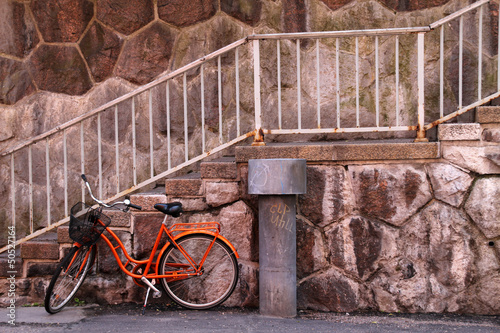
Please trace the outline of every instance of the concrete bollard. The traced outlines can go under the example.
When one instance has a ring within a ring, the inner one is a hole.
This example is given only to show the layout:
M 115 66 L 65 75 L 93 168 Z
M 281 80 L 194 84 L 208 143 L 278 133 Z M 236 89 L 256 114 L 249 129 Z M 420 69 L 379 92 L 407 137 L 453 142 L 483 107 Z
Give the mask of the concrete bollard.
M 259 194 L 259 297 L 260 313 L 267 316 L 286 317 L 295 317 L 297 313 L 296 276 L 296 195 L 306 193 L 306 159 L 262 159 L 260 160 L 249 160 L 248 194 Z

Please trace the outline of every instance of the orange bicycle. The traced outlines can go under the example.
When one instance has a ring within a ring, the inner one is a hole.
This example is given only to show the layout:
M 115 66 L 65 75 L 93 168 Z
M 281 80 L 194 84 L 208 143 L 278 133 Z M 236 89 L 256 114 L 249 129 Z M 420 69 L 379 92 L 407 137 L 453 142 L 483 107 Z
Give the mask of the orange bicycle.
M 182 214 L 182 204 L 177 202 L 164 204 L 158 203 L 153 207 L 166 215 L 161 225 L 149 258 L 145 260 L 136 260 L 129 255 L 123 244 L 114 232 L 107 227 L 112 220 L 101 212 L 103 207 L 119 209 L 127 213 L 130 207 L 139 210 L 143 208 L 131 203 L 128 197 L 123 201 L 108 205 L 94 197 L 86 177 L 81 175 L 93 200 L 99 204 L 96 209 L 79 202 L 71 208 L 69 233 L 74 245 L 58 266 L 45 294 L 45 310 L 52 314 L 59 312 L 74 296 L 92 268 L 96 255 L 96 242 L 102 238 L 109 247 L 122 271 L 133 278 L 136 284 L 147 289 L 143 313 L 151 290 L 153 291 L 153 297 L 161 297 L 161 291 L 154 286 L 159 281 L 164 290 L 174 302 L 186 308 L 193 309 L 207 309 L 218 305 L 225 301 L 234 291 L 238 277 L 238 255 L 234 247 L 227 239 L 220 235 L 220 224 L 216 222 L 194 223 L 180 223 L 167 227 L 167 215 L 178 217 Z M 160 241 L 164 232 L 167 236 L 167 243 L 160 247 Z M 127 261 L 123 263 L 118 254 L 117 249 L 121 250 Z M 118 245 L 116 247 L 104 233 L 105 230 Z M 159 250 L 158 256 L 154 255 Z

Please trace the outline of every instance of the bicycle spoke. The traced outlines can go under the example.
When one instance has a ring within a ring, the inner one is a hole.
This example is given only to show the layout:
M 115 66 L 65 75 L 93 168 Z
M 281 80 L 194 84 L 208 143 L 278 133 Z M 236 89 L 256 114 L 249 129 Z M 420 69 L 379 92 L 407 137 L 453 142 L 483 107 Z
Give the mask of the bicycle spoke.
M 82 248 L 73 248 L 58 267 L 57 270 L 48 287 L 45 299 L 45 309 L 50 313 L 55 313 L 60 311 L 72 298 L 83 282 L 92 265 L 92 263 L 95 257 L 95 247 L 86 248 L 80 247 Z
M 196 234 L 187 236 L 178 241 L 178 245 L 182 247 L 191 257 L 193 261 L 197 264 L 206 256 L 204 263 L 200 268 L 200 275 L 193 276 L 183 279 L 170 280 L 167 278 L 161 280 L 165 290 L 173 300 L 183 306 L 190 308 L 200 309 L 212 307 L 224 301 L 233 292 L 237 279 L 237 273 L 238 267 L 233 253 L 218 239 L 214 242 L 213 236 L 201 234 L 196 236 Z M 180 251 L 172 246 L 166 251 L 162 257 L 160 265 L 160 270 L 167 274 L 173 271 L 183 272 L 183 269 L 176 269 L 170 264 L 174 263 L 178 265 L 186 264 L 187 260 Z M 211 244 L 213 245 L 207 253 Z

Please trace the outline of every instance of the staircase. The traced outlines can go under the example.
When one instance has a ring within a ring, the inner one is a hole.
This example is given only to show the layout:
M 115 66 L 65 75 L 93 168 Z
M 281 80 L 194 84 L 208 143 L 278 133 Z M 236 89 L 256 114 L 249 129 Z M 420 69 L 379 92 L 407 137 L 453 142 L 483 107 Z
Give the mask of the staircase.
M 198 171 L 165 180 L 165 185 L 131 196 L 132 202 L 143 207 L 143 211 L 129 214 L 109 210 L 104 213 L 112 217 L 112 228 L 120 237 L 134 256 L 142 257 L 153 244 L 156 231 L 164 216 L 154 210 L 153 205 L 159 202 L 181 201 L 186 212 L 179 220 L 187 222 L 215 219 L 221 222 L 225 236 L 236 245 L 240 254 L 241 281 L 234 297 L 228 301 L 227 306 L 257 306 L 257 245 L 256 216 L 257 198 L 247 194 L 247 163 L 250 158 L 306 158 L 309 166 L 326 165 L 397 163 L 440 163 L 445 160 L 442 154 L 447 154 L 447 147 L 453 142 L 465 142 L 468 146 L 490 148 L 490 154 L 485 156 L 490 160 L 490 167 L 500 171 L 500 107 L 481 107 L 476 110 L 477 123 L 445 124 L 439 126 L 439 142 L 414 143 L 409 140 L 395 140 L 344 142 L 270 143 L 265 146 L 240 146 L 235 148 L 235 156 L 226 156 L 201 163 Z M 56 265 L 72 245 L 66 224 L 57 228 L 57 232 L 48 233 L 20 245 L 15 268 L 18 280 L 19 304 L 41 303 L 45 288 Z M 122 302 L 135 302 L 142 297 L 140 288 L 136 288 L 122 272 L 118 270 L 108 252 L 100 246 L 94 274 L 89 276 L 90 282 L 85 284 L 81 296 L 87 302 L 109 303 Z M 4 254 L 0 258 L 1 276 L 9 276 L 6 271 L 8 257 Z M 106 294 L 84 288 L 107 288 Z M 476 170 L 480 173 L 496 172 L 492 170 Z M 302 235 L 297 241 L 304 242 Z

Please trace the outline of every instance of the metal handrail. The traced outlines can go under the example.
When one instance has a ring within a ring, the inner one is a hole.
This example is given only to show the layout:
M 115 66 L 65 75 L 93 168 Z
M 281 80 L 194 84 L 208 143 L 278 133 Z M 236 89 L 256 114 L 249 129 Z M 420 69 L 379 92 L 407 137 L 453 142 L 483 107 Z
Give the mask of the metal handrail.
M 423 32 L 428 32 L 432 29 L 428 26 L 424 26 L 420 27 L 400 28 L 372 29 L 352 30 L 332 31 L 310 32 L 284 33 L 251 35 L 247 37 L 250 40 L 264 40 L 287 39 L 306 39 L 329 38 L 351 37 L 372 36 L 383 36 L 400 35 Z M 483 0 L 487 2 L 492 0 Z
M 184 66 L 165 75 L 163 75 L 149 83 L 142 86 L 126 94 L 100 106 L 84 114 L 79 116 L 44 133 L 23 142 L 1 153 L 0 157 L 3 157 L 55 134 L 81 122 L 99 113 L 104 111 L 153 88 L 164 82 L 183 74 L 194 68 L 198 67 L 203 64 L 233 50 L 238 47 L 248 42 L 248 38 L 244 38 L 194 61 Z
M 482 6 L 487 3 L 488 3 L 492 0 L 480 0 L 463 8 L 463 9 L 457 11 L 435 22 L 430 24 L 429 27 L 432 29 L 436 29 L 436 28 L 441 26 L 448 22 L 449 22 L 457 18 L 470 11 Z

